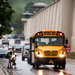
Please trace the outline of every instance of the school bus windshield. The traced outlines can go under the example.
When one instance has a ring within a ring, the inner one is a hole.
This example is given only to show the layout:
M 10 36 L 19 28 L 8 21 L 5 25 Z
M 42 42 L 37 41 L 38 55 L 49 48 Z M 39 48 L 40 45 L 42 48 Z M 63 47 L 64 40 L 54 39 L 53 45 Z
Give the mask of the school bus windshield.
M 47 46 L 45 45 L 51 46 L 49 45 L 54 46 L 64 45 L 64 38 L 62 37 L 40 37 L 35 39 L 37 46 Z

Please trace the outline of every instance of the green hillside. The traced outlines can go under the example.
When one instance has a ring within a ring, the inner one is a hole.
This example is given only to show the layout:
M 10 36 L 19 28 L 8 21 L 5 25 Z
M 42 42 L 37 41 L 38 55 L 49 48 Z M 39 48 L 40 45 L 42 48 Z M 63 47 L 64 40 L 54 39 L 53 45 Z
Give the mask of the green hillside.
M 19 11 L 17 10 L 21 11 L 19 10 L 24 11 L 24 9 L 27 3 L 31 2 L 31 1 L 35 3 L 38 2 L 43 2 L 49 5 L 51 3 L 56 0 L 9 0 L 10 3 L 15 11 Z

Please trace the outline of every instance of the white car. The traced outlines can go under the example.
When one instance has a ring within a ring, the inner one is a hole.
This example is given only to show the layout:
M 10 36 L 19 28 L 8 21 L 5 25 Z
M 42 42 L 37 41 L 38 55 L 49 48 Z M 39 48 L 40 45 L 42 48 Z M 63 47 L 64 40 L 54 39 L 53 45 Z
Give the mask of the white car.
M 4 48 L 4 46 L 2 45 L 0 45 L 0 57 L 5 57 L 8 52 L 8 48 Z

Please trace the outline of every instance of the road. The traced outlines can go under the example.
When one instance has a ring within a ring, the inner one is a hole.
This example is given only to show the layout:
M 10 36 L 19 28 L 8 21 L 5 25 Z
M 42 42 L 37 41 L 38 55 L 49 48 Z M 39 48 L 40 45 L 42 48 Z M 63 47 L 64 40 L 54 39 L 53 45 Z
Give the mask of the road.
M 31 66 L 27 63 L 27 60 L 23 61 L 22 62 L 21 55 L 22 54 L 18 54 L 17 59 L 17 69 L 7 69 L 7 61 L 9 60 L 2 58 L 0 58 L 0 62 L 4 64 L 2 65 L 8 70 L 10 75 L 75 75 L 75 60 L 67 59 L 66 69 L 65 70 L 61 69 L 53 69 L 54 66 L 52 65 L 48 65 L 42 66 L 41 65 L 39 69 L 36 69 Z

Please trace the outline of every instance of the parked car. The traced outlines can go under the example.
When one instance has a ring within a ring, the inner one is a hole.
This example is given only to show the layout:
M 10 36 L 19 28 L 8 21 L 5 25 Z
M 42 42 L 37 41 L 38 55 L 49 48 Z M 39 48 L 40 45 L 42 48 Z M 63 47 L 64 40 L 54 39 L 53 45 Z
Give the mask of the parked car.
M 15 39 L 14 42 L 16 44 L 20 44 L 21 42 L 21 40 L 19 39 Z
M 12 36 L 13 39 L 17 39 L 19 37 L 15 35 Z
M 30 47 L 30 43 L 26 43 L 24 47 L 23 46 L 22 57 L 23 62 L 25 59 L 26 58 L 28 58 Z
M 15 45 L 13 46 L 16 53 L 21 53 L 23 49 L 23 45 L 19 44 L 20 45 Z
M 14 45 L 9 45 L 8 48 L 8 50 L 12 50 L 13 46 Z
M 25 39 L 26 38 L 22 36 L 21 35 L 20 40 L 24 41 Z
M 4 48 L 4 46 L 2 45 L 0 45 L 0 57 L 5 57 L 8 52 L 8 48 Z
M 9 45 L 9 40 L 7 39 L 2 39 L 2 45 Z

